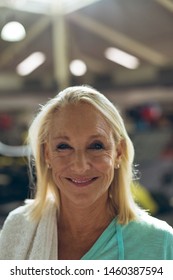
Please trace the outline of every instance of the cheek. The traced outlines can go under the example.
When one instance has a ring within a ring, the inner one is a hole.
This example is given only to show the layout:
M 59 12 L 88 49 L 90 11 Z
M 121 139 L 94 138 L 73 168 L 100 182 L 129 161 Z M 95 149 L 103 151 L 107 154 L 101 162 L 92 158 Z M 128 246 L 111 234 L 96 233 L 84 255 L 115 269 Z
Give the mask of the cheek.
M 114 176 L 115 169 L 114 168 L 114 157 L 111 155 L 106 155 L 99 160 L 101 161 L 98 161 L 97 167 L 96 167 L 99 172 L 101 175 L 102 185 L 103 189 L 107 191 L 111 184 L 113 180 Z
M 60 157 L 54 156 L 56 157 L 52 157 L 51 162 L 52 170 L 58 172 L 58 173 L 63 171 L 65 167 L 67 167 L 69 163 L 69 158 L 67 157 Z
M 52 176 L 54 181 L 58 186 L 60 182 L 60 177 L 62 176 L 64 172 L 67 168 L 68 162 L 68 160 L 64 158 L 54 157 L 56 158 L 52 158 L 51 162 L 52 172 Z
M 113 172 L 114 168 L 114 155 L 108 153 L 99 158 L 97 160 L 95 163 L 96 165 L 94 166 L 97 166 L 97 170 L 98 168 L 100 172 L 105 173 Z

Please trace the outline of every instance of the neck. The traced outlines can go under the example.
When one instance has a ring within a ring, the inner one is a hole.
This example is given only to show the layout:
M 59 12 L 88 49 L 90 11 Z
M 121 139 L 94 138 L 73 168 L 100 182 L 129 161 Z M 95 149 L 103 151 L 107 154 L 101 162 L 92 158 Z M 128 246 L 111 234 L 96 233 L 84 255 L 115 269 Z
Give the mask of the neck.
M 109 223 L 110 223 L 114 216 L 110 210 L 110 209 L 107 197 L 104 202 L 104 204 L 102 199 L 101 203 L 97 202 L 87 207 L 78 207 L 75 205 L 71 203 L 66 204 L 62 202 L 61 204 L 59 220 L 58 225 L 62 230 L 68 230 L 75 236 L 82 235 L 86 235 L 90 233 L 94 230 L 95 231 L 99 230 L 98 231 L 102 230 L 107 227 Z

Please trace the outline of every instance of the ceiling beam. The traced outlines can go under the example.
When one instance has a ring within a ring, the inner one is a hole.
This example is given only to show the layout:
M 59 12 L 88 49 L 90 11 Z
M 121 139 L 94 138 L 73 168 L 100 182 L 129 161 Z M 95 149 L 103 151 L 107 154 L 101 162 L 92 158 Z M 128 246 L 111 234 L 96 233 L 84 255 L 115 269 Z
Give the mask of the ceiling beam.
M 10 44 L 10 46 L 3 51 L 0 55 L 0 65 L 1 69 L 6 65 L 13 59 L 15 55 L 18 55 L 21 51 L 25 49 L 29 43 L 30 43 L 41 34 L 50 23 L 50 17 L 45 16 L 41 16 L 43 17 L 35 23 L 27 32 L 27 37 L 22 41 L 18 43 L 14 44 Z
M 163 66 L 167 64 L 168 62 L 168 58 L 163 55 L 150 48 L 143 44 L 113 29 L 93 19 L 82 14 L 77 13 L 73 13 L 75 14 L 70 15 L 70 19 L 81 27 L 108 41 L 109 43 L 114 45 L 133 54 L 146 61 L 157 66 Z
M 171 12 L 173 12 L 173 2 L 169 0 L 153 0 L 158 3 Z
M 68 40 L 66 24 L 64 16 L 62 13 L 58 13 L 58 9 L 57 12 L 54 13 L 52 17 L 52 40 L 53 58 L 54 78 L 57 83 L 59 90 L 61 90 L 65 88 L 70 85 L 69 67 L 68 46 Z

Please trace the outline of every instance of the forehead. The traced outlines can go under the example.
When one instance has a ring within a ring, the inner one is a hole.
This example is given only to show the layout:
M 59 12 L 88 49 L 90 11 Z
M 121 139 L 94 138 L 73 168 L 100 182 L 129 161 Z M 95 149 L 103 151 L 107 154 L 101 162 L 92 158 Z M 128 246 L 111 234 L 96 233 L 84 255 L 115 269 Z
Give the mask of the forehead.
M 54 113 L 51 125 L 51 129 L 50 133 L 55 135 L 56 134 L 68 134 L 72 133 L 76 134 L 76 138 L 77 137 L 79 133 L 87 134 L 88 133 L 110 133 L 111 131 L 110 127 L 107 121 L 101 112 L 98 111 L 93 105 L 86 103 L 79 103 L 77 104 L 70 104 L 60 109 Z

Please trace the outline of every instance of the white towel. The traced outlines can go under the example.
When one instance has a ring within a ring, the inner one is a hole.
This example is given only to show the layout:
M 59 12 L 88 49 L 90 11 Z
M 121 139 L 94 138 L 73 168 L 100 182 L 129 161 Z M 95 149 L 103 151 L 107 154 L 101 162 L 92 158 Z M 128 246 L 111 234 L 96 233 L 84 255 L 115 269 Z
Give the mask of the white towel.
M 53 201 L 49 201 L 46 206 L 44 210 L 43 214 L 39 222 L 33 222 L 29 221 L 26 215 L 27 212 L 32 203 L 27 204 L 16 209 L 10 213 L 5 222 L 1 232 L 0 239 L 0 260 L 50 260 L 57 259 L 57 249 L 58 245 L 57 238 L 57 221 L 56 208 Z

